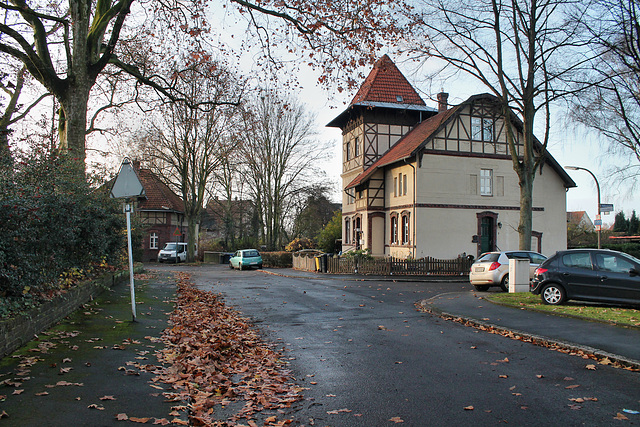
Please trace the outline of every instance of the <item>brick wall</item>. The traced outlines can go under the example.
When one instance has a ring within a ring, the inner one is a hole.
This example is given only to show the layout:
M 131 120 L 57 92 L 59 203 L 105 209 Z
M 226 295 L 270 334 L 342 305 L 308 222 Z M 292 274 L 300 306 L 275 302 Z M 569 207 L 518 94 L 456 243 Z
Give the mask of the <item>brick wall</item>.
M 25 314 L 9 319 L 0 322 L 0 357 L 4 357 L 29 342 L 36 335 L 49 328 L 107 289 L 112 287 L 116 284 L 129 279 L 129 270 L 122 272 L 112 273 L 90 282 L 85 282 L 70 289 L 65 293 L 30 310 Z M 136 272 L 141 271 L 142 267 L 135 268 Z

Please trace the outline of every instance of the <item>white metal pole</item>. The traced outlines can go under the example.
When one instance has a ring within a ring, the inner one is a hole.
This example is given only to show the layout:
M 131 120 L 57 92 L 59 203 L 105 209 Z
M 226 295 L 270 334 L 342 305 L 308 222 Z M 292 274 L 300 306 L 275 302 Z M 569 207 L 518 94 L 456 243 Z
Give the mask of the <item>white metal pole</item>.
M 136 319 L 135 293 L 134 282 L 134 278 L 133 261 L 132 250 L 131 227 L 131 222 L 130 217 L 131 205 L 126 203 L 125 208 L 127 225 L 128 247 L 129 266 L 130 278 L 130 285 L 131 301 L 133 320 L 135 323 Z

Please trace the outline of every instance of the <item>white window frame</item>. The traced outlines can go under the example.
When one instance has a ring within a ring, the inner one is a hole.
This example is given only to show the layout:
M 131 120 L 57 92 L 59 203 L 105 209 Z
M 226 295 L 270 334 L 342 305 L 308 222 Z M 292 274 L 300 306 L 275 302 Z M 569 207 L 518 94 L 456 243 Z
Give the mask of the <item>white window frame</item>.
M 494 138 L 493 120 L 489 118 L 475 117 L 471 117 L 471 139 L 476 141 L 493 142 Z
M 397 244 L 398 242 L 398 216 L 394 214 L 391 218 L 391 243 L 393 244 Z
M 480 196 L 493 196 L 493 169 L 480 169 Z
M 402 244 L 405 245 L 409 244 L 409 215 L 403 215 L 402 218 L 402 225 L 401 223 L 402 229 Z
M 158 249 L 159 247 L 159 237 L 157 232 L 151 232 L 150 235 L 150 249 Z

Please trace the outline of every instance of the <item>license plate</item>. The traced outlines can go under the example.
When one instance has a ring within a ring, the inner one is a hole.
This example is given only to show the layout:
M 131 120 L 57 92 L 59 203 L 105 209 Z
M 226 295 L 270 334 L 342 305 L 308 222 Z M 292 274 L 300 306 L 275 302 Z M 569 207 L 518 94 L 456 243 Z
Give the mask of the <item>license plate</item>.
M 473 270 L 476 272 L 484 272 L 485 268 L 483 267 L 477 267 Z

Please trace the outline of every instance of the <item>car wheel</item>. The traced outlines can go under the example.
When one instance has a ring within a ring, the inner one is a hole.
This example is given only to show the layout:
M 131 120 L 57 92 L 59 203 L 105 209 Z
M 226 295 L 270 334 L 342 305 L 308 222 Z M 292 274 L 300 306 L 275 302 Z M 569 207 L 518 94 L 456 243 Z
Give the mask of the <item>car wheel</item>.
M 506 274 L 503 278 L 500 284 L 501 289 L 505 292 L 508 292 L 509 290 L 509 274 Z
M 554 283 L 552 283 L 545 286 L 540 293 L 542 301 L 546 304 L 553 305 L 557 305 L 561 304 L 565 301 L 566 297 L 565 291 L 561 286 Z
M 257 268 L 260 269 L 264 268 L 263 267 L 262 264 L 259 264 Z
M 229 266 L 229 268 L 232 269 L 234 269 L 233 265 L 232 265 L 230 261 Z
M 487 291 L 489 289 L 489 285 L 474 285 L 475 289 L 478 291 Z

